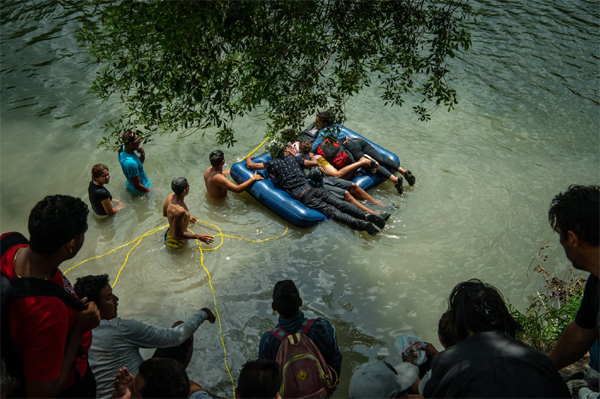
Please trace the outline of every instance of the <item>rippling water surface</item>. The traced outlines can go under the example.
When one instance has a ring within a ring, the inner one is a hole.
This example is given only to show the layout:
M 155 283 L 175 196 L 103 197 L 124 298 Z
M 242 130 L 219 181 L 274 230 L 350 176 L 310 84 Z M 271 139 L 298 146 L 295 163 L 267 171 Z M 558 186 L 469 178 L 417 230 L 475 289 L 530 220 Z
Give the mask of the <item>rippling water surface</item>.
M 546 220 L 550 199 L 571 184 L 599 184 L 599 1 L 474 1 L 481 14 L 472 26 L 473 48 L 453 61 L 454 82 L 460 101 L 455 112 L 436 111 L 429 123 L 418 122 L 409 108 L 383 108 L 377 89 L 366 90 L 347 105 L 348 127 L 365 135 L 399 155 L 403 166 L 415 174 L 418 183 L 399 197 L 390 183 L 378 187 L 372 195 L 394 208 L 393 215 L 382 236 L 373 238 L 329 221 L 307 230 L 291 226 L 284 238 L 259 244 L 227 237 L 217 250 L 204 253 L 204 263 L 210 272 L 220 312 L 229 365 L 236 380 L 244 361 L 256 358 L 260 334 L 276 325 L 276 317 L 270 309 L 271 288 L 279 279 L 293 279 L 299 287 L 307 315 L 327 317 L 335 327 L 344 358 L 342 382 L 334 397 L 345 397 L 350 376 L 359 363 L 378 357 L 400 362 L 393 345 L 396 336 L 411 332 L 439 346 L 435 329 L 452 286 L 474 276 L 496 285 L 515 306 L 524 306 L 527 295 L 542 287 L 542 280 L 527 270 L 540 245 L 550 239 L 548 269 L 561 273 L 568 263 Z M 40 18 L 27 10 L 28 2 L 3 2 L 1 42 L 1 231 L 26 231 L 28 212 L 44 195 L 62 193 L 86 198 L 91 166 L 100 162 L 110 166 L 113 177 L 108 187 L 114 197 L 126 201 L 127 209 L 108 221 L 90 217 L 86 243 L 78 257 L 62 266 L 63 271 L 81 261 L 106 252 L 166 223 L 161 210 L 172 177 L 184 175 L 192 182 L 187 202 L 194 216 L 219 227 L 223 233 L 257 240 L 282 235 L 287 225 L 246 194 L 232 195 L 224 205 L 207 201 L 202 177 L 210 152 L 218 147 L 210 129 L 204 135 L 178 131 L 161 137 L 147 147 L 146 173 L 161 191 L 136 199 L 127 194 L 116 155 L 95 147 L 102 137 L 104 122 L 120 113 L 118 101 L 100 102 L 87 92 L 97 68 L 75 41 L 80 17 L 67 14 L 57 5 Z M 145 237 L 132 252 L 114 290 L 120 298 L 119 316 L 167 326 L 212 303 L 212 295 L 195 246 L 191 245 L 176 253 L 166 251 L 160 233 Z M 231 386 L 224 365 L 217 325 L 206 324 L 197 333 L 189 376 L 217 394 L 230 395 Z M 224 149 L 228 166 L 245 155 L 262 141 L 267 119 L 260 112 L 237 122 L 240 141 L 235 148 Z M 73 281 L 81 275 L 108 273 L 113 281 L 126 258 L 128 248 L 83 264 L 66 275 Z M 194 231 L 216 233 L 215 227 L 200 225 Z

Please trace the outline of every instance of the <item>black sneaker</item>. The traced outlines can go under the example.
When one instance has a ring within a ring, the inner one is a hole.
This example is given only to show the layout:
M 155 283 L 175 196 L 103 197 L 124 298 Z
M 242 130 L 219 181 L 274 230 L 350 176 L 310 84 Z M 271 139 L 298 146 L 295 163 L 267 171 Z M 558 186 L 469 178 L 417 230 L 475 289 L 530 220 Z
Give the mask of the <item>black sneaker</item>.
M 405 173 L 405 177 L 410 186 L 414 186 L 415 182 L 416 182 L 416 178 L 414 176 L 410 171 L 406 170 Z
M 368 222 L 365 227 L 365 230 L 369 235 L 374 236 L 378 234 L 379 232 L 379 231 L 372 222 Z
M 384 220 L 381 216 L 369 213 L 366 216 L 366 220 L 374 224 L 382 230 L 385 226 L 386 220 Z
M 398 183 L 394 185 L 397 191 L 399 195 L 403 194 L 403 180 L 402 176 L 398 176 Z
M 380 211 L 382 212 L 379 212 L 379 216 L 382 218 L 387 222 L 391 215 L 392 214 L 384 211 Z

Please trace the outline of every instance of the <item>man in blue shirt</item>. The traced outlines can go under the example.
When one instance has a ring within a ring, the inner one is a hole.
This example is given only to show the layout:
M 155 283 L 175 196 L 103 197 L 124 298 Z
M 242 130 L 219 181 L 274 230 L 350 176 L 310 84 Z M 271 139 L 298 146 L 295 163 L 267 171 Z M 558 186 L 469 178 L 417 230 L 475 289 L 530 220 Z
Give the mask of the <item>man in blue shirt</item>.
M 280 314 L 277 326 L 290 333 L 294 333 L 299 330 L 303 322 L 307 319 L 304 314 L 300 309 L 302 305 L 302 300 L 299 295 L 299 291 L 292 280 L 284 280 L 279 282 L 274 286 L 273 295 L 272 309 Z M 342 356 L 338 346 L 334 328 L 331 323 L 322 318 L 316 318 L 312 326 L 306 335 L 310 338 L 319 350 L 328 366 L 336 372 L 339 380 L 341 370 Z M 263 334 L 260 341 L 259 352 L 259 359 L 275 360 L 278 352 L 281 341 L 269 331 Z
M 126 186 L 127 190 L 135 194 L 144 193 L 150 191 L 151 184 L 143 168 L 143 164 L 145 160 L 145 151 L 140 145 L 143 140 L 134 130 L 123 132 L 122 137 L 123 146 L 119 152 L 118 158 L 124 174 L 127 179 Z M 134 153 L 137 151 L 139 156 Z

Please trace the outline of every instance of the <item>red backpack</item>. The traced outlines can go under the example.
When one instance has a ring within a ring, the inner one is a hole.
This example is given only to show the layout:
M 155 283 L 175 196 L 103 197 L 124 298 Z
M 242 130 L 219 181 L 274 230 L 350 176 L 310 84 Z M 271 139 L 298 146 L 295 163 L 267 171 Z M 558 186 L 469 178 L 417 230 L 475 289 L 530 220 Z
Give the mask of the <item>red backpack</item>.
M 270 331 L 281 343 L 276 356 L 276 361 L 282 368 L 282 382 L 280 394 L 283 398 L 323 398 L 331 393 L 337 382 L 337 375 L 326 363 L 319 350 L 307 334 L 316 319 L 306 319 L 295 333 L 291 334 L 280 328 Z
M 317 148 L 317 153 L 325 158 L 329 162 L 337 169 L 340 169 L 348 164 L 354 163 L 354 160 L 350 152 L 346 150 L 342 143 L 338 142 L 340 141 L 333 142 L 329 139 L 326 139 L 321 142 Z

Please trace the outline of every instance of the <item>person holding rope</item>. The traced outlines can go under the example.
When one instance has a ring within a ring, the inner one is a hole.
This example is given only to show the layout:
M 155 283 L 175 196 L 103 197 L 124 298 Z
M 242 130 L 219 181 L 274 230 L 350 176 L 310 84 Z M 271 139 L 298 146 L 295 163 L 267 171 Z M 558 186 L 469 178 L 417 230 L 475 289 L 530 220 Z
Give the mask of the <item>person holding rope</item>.
M 205 234 L 196 234 L 187 232 L 188 224 L 197 222 L 196 218 L 190 216 L 190 212 L 185 204 L 184 199 L 189 193 L 189 182 L 183 177 L 173 179 L 171 186 L 173 193 L 168 196 L 163 207 L 163 215 L 168 218 L 169 223 L 169 227 L 165 233 L 164 240 L 168 248 L 175 249 L 181 248 L 185 244 L 186 240 L 193 239 L 197 239 L 208 244 L 212 243 L 214 239 L 211 235 Z

